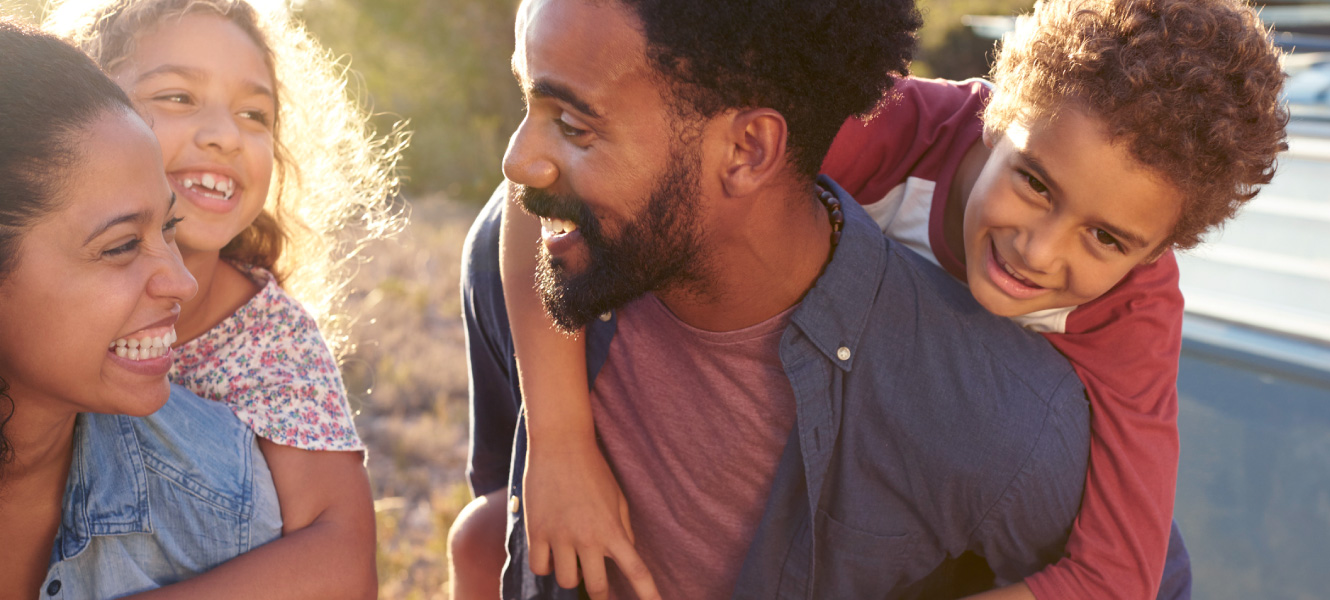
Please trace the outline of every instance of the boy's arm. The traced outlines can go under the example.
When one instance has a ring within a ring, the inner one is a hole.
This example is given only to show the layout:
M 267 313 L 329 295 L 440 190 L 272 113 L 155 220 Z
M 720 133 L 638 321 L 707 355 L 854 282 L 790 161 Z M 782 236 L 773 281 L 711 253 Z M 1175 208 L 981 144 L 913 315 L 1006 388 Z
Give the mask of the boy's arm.
M 376 598 L 378 585 L 375 558 L 375 529 L 373 503 L 361 453 L 344 451 L 311 451 L 280 445 L 259 437 L 259 442 L 273 477 L 283 520 L 283 537 L 252 550 L 192 579 L 133 596 L 134 600 L 264 598 Z
M 1066 334 L 1045 334 L 1052 344 L 1070 359 L 1086 389 L 1092 407 L 1090 461 L 1082 503 L 1062 559 L 1024 580 L 1031 594 L 1041 599 L 1084 598 L 1132 600 L 1157 597 L 1168 551 L 1178 459 L 1176 378 L 1181 341 L 1182 298 L 1177 288 L 1177 267 L 1170 251 L 1154 263 L 1136 269 L 1110 293 L 1073 311 Z M 985 600 L 995 600 L 1008 596 L 979 596 Z
M 567 589 L 578 586 L 579 561 L 588 594 L 596 600 L 609 596 L 604 561 L 612 558 L 642 600 L 658 600 L 659 596 L 651 576 L 634 547 L 626 500 L 598 447 L 589 396 L 584 340 L 559 334 L 545 313 L 535 290 L 536 242 L 540 236 L 539 222 L 509 199 L 503 214 L 500 242 L 501 273 L 527 421 L 528 449 L 521 507 L 525 512 L 531 570 L 540 576 L 551 573 L 551 558 L 558 583 Z

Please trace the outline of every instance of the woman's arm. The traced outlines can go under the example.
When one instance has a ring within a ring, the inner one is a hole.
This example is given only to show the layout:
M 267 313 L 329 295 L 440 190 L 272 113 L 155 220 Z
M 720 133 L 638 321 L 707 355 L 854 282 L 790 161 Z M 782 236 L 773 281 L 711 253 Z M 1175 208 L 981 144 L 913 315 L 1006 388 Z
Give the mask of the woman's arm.
M 367 476 L 359 451 L 310 451 L 281 445 L 259 438 L 260 445 L 273 477 L 283 518 L 283 536 L 189 580 L 133 596 L 134 600 L 263 598 L 344 599 L 377 598 L 374 510 Z
M 589 397 L 584 340 L 559 334 L 546 314 L 535 289 L 536 245 L 540 235 L 540 222 L 510 199 L 505 207 L 501 232 L 501 271 L 527 421 L 528 448 L 522 505 L 525 513 L 531 568 L 536 574 L 550 574 L 551 566 L 561 587 L 575 588 L 579 580 L 579 563 L 589 596 L 596 600 L 608 597 L 604 560 L 612 558 L 643 600 L 657 600 L 659 596 L 650 574 L 634 548 L 626 501 L 597 444 Z

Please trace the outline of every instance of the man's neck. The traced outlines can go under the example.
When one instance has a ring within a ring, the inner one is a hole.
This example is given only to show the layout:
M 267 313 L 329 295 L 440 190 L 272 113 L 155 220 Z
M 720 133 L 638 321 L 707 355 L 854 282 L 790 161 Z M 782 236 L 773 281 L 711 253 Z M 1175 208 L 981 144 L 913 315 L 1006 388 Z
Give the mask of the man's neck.
M 763 198 L 741 204 L 748 210 L 733 211 L 708 231 L 706 255 L 710 261 L 704 292 L 692 288 L 657 291 L 657 295 L 676 316 L 691 326 L 710 331 L 729 331 L 748 327 L 766 320 L 797 304 L 816 281 L 831 256 L 831 228 L 828 211 L 811 188 L 786 195 L 766 194 Z

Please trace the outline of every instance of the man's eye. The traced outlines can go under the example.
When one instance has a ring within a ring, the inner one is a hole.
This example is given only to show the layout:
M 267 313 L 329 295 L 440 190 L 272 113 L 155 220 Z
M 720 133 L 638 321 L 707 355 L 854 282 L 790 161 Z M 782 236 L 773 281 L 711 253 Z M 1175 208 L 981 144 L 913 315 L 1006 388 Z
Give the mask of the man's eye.
M 590 133 L 586 130 L 572 126 L 560 118 L 554 120 L 560 131 L 566 137 L 575 138 Z

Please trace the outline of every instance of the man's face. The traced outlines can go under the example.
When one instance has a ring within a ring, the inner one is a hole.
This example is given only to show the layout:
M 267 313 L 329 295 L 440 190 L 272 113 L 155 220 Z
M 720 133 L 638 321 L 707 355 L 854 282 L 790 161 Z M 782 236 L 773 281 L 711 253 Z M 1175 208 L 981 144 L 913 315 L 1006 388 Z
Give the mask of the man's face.
M 1130 155 L 1124 146 L 1111 142 L 1101 121 L 1073 107 L 1062 111 L 1055 120 L 1016 121 L 1002 134 L 985 133 L 985 140 L 994 148 L 967 202 L 964 221 L 967 279 L 974 297 L 991 312 L 1001 316 L 1015 316 L 1041 310 L 1081 305 L 1109 291 L 1135 266 L 1156 258 L 1180 214 L 1181 194 Z
M 646 62 L 644 40 L 632 15 L 615 2 L 592 4 L 582 0 L 527 0 L 519 9 L 513 67 L 528 106 L 526 118 L 512 137 L 504 162 L 504 173 L 511 183 L 509 193 L 528 211 L 542 219 L 539 285 L 545 305 L 560 327 L 575 331 L 595 316 L 647 292 L 698 281 L 702 263 L 698 178 L 701 158 L 697 135 L 683 135 L 660 83 Z

